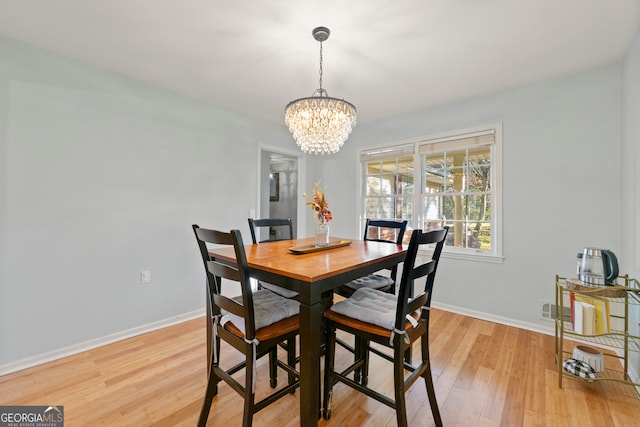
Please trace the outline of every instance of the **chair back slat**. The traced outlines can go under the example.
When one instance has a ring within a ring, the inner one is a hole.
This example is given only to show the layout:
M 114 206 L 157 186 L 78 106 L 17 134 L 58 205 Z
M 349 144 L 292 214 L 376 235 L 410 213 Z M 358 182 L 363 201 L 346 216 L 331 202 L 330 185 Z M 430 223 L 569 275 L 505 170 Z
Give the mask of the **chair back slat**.
M 242 280 L 242 272 L 230 265 L 224 264 L 220 261 L 213 259 L 209 261 L 206 264 L 209 272 L 215 276 L 220 277 L 234 281 L 239 282 Z
M 199 227 L 195 229 L 197 238 L 202 241 L 208 243 L 212 244 L 231 245 L 234 243 L 232 233 L 223 232 L 218 230 L 199 228 Z
M 386 242 L 400 244 L 402 243 L 408 222 L 407 220 L 400 221 L 384 220 L 375 220 L 367 218 L 365 224 L 364 240 L 382 242 Z M 380 233 L 381 229 L 385 230 L 394 234 L 395 239 L 379 237 L 383 234 Z M 377 236 L 371 236 L 371 228 L 376 227 Z
M 225 311 L 244 318 L 245 316 L 245 310 L 244 306 L 233 299 L 227 297 L 219 294 L 213 294 L 213 300 L 214 304 L 221 310 L 225 310 Z
M 413 280 L 415 280 L 430 274 L 435 270 L 436 264 L 435 260 L 432 259 L 427 262 L 414 268 L 411 275 Z
M 275 218 L 257 219 L 249 218 L 248 221 L 253 244 L 283 240 L 288 240 L 293 239 L 293 227 L 291 218 Z M 270 228 L 272 227 L 277 227 L 285 232 L 285 236 L 277 238 L 271 238 L 271 236 L 267 239 L 259 240 L 259 228 Z

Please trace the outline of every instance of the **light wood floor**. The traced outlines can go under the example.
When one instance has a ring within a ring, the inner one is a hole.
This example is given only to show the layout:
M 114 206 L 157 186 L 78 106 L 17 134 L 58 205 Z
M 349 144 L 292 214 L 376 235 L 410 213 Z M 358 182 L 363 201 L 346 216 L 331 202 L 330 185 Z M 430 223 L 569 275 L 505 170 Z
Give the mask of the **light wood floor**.
M 557 372 L 554 360 L 554 337 L 548 336 L 433 309 L 431 324 L 431 351 L 436 392 L 445 426 L 636 426 L 640 421 L 640 402 L 633 387 L 611 382 L 587 383 L 565 378 L 563 389 L 559 389 Z M 204 317 L 16 373 L 0 377 L 0 405 L 64 405 L 66 426 L 195 426 L 205 388 L 205 350 Z M 392 410 L 342 385 L 334 387 L 333 417 L 328 421 L 320 420 L 320 426 L 395 426 L 395 418 Z M 298 410 L 299 391 L 258 413 L 254 418 L 254 426 L 277 427 L 299 425 Z M 241 425 L 242 399 L 224 383 L 213 403 L 209 426 Z M 419 380 L 408 393 L 407 403 L 410 426 L 429 426 L 433 424 L 423 381 Z M 373 356 L 370 382 L 391 393 L 391 372 L 386 362 Z M 259 361 L 257 394 L 268 391 L 267 366 L 265 358 Z M 225 346 L 226 364 L 240 355 Z M 340 350 L 343 363 L 348 355 Z M 286 380 L 283 373 L 279 381 Z

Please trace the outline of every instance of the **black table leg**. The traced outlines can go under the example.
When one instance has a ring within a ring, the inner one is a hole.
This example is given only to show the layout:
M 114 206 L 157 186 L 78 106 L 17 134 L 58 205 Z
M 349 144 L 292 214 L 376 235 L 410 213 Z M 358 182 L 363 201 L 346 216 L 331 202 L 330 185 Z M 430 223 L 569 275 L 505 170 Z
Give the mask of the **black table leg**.
M 317 426 L 318 420 L 320 416 L 320 368 L 322 333 L 322 303 L 317 303 L 312 305 L 308 305 L 301 303 L 300 310 L 300 373 L 301 377 L 300 396 L 300 427 Z

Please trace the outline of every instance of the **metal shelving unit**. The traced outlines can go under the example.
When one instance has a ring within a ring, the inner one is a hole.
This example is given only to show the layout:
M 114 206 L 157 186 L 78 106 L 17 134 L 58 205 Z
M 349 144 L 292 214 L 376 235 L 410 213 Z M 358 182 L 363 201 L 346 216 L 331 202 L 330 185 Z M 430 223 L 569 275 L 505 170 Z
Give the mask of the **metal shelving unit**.
M 564 377 L 585 381 L 616 381 L 640 387 L 640 383 L 633 382 L 629 375 L 629 352 L 640 352 L 640 336 L 632 335 L 629 330 L 629 309 L 640 309 L 640 284 L 637 279 L 632 279 L 627 275 L 618 277 L 615 286 L 594 287 L 581 285 L 578 279 L 570 279 L 556 275 L 556 304 L 555 335 L 555 355 L 559 378 L 559 387 L 562 388 L 562 382 Z M 608 300 L 610 331 L 600 335 L 585 335 L 577 333 L 573 329 L 571 321 L 564 318 L 565 307 L 570 307 L 570 294 L 571 293 Z M 605 363 L 606 369 L 594 379 L 585 379 L 571 374 L 563 370 L 563 361 L 567 358 L 572 356 L 572 352 L 564 350 L 564 340 L 565 336 L 586 344 L 592 344 L 602 349 L 609 350 L 604 352 L 605 358 L 615 358 L 620 360 L 620 369 L 612 368 L 610 363 Z

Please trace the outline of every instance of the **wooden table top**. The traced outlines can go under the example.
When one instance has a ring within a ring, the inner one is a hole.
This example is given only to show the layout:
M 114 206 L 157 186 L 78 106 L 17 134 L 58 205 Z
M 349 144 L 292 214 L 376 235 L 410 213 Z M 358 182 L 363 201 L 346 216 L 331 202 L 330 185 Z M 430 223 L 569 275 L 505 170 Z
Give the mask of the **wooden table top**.
M 245 246 L 248 266 L 253 269 L 257 269 L 311 283 L 315 282 L 347 272 L 369 264 L 377 263 L 385 259 L 397 258 L 398 254 L 406 254 L 406 246 L 400 246 L 383 242 L 352 240 L 350 245 L 325 250 L 302 254 L 294 254 L 289 248 L 311 245 L 315 242 L 315 237 L 300 239 L 278 241 Z M 222 249 L 210 249 L 209 253 L 213 256 L 229 260 L 236 259 L 232 247 Z M 344 240 L 336 237 L 331 240 Z

